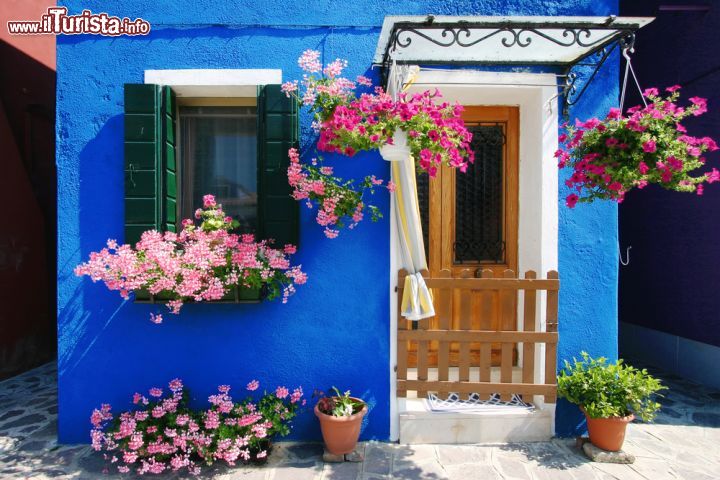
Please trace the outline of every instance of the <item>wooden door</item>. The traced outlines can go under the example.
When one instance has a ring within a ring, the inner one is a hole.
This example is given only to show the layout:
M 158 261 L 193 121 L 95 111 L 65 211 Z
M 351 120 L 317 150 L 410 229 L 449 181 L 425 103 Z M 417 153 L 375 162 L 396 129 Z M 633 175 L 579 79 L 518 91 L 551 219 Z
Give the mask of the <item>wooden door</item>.
M 519 108 L 509 106 L 466 106 L 463 116 L 467 126 L 473 133 L 472 145 L 476 155 L 475 162 L 465 174 L 449 167 L 443 167 L 434 180 L 423 174 L 418 175 L 418 191 L 429 270 L 433 276 L 446 269 L 458 277 L 465 269 L 470 276 L 482 277 L 482 270 L 491 270 L 495 277 L 503 277 L 507 269 L 518 272 L 518 186 Z M 474 293 L 472 297 L 472 314 L 471 329 L 490 330 L 517 330 L 517 297 L 505 298 L 499 291 Z M 451 329 L 467 329 L 468 325 L 461 325 L 458 309 L 453 312 Z M 430 365 L 437 365 L 437 342 L 432 343 L 429 356 Z M 500 344 L 493 346 L 492 361 L 494 365 L 500 365 Z M 479 345 L 471 345 L 471 361 L 475 366 L 479 360 Z M 450 365 L 457 365 L 458 345 L 451 345 Z M 429 328 L 439 328 L 436 318 L 431 318 Z M 513 356 L 516 362 L 517 354 L 515 350 Z M 414 361 L 412 353 L 409 360 Z

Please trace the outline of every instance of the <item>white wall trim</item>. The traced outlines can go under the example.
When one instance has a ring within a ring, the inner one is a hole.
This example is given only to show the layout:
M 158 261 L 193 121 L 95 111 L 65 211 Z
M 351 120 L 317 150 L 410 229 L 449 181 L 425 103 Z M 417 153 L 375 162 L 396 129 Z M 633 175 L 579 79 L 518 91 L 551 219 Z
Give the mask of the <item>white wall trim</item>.
M 183 69 L 181 70 L 146 70 L 144 74 L 144 83 L 166 85 L 172 87 L 178 97 L 256 97 L 256 85 L 278 84 L 282 83 L 282 70 L 278 69 Z
M 519 200 L 518 263 L 519 271 L 535 270 L 543 279 L 548 270 L 556 270 L 558 263 L 558 174 L 553 155 L 558 146 L 558 109 L 556 79 L 552 74 L 517 73 L 509 72 L 486 72 L 471 70 L 429 70 L 421 70 L 409 92 L 415 92 L 439 87 L 444 101 L 460 103 L 466 105 L 505 105 L 518 106 L 520 110 L 519 171 Z M 395 367 L 397 360 L 396 348 L 397 306 L 394 290 L 397 280 L 398 251 L 394 231 L 391 227 L 391 290 L 390 315 L 391 439 L 397 439 L 399 428 L 398 423 Z M 536 350 L 535 366 L 537 378 L 544 378 L 544 345 Z M 541 297 L 538 301 L 538 328 L 545 328 L 545 299 Z M 391 208 L 390 223 L 394 225 L 394 209 Z M 542 407 L 542 397 L 535 397 L 536 403 Z M 517 310 L 522 313 L 522 298 Z

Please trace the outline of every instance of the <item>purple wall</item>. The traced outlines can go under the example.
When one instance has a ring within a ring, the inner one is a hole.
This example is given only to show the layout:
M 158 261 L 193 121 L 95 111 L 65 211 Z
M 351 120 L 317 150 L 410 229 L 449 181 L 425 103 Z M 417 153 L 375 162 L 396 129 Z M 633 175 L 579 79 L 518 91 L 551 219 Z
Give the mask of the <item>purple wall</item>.
M 707 187 L 703 196 L 665 191 L 657 186 L 630 193 L 620 208 L 620 247 L 624 257 L 627 246 L 632 246 L 629 265 L 620 267 L 619 320 L 714 345 L 720 346 L 720 295 L 717 290 L 720 283 L 720 185 L 715 184 Z M 657 16 L 656 20 L 638 33 L 633 63 L 642 87 L 665 87 L 675 84 L 682 85 L 682 99 L 694 96 L 708 97 L 710 111 L 703 116 L 683 122 L 693 136 L 710 136 L 720 141 L 720 33 L 720 2 L 703 2 L 709 5 L 709 11 L 662 12 L 658 7 L 664 3 L 655 0 L 641 2 L 621 1 L 621 16 Z M 720 151 L 707 155 L 708 166 L 720 167 Z M 639 95 L 628 85 L 629 98 L 626 107 L 640 103 Z

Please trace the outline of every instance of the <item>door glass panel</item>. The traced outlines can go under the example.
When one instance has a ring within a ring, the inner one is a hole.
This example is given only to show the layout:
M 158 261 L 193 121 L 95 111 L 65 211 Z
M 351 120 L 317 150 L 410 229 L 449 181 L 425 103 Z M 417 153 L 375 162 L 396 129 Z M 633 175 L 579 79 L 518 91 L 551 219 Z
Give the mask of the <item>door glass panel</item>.
M 421 172 L 416 172 L 416 178 L 419 208 L 426 259 L 429 265 L 429 253 L 430 248 L 429 241 L 429 232 L 430 228 L 429 221 L 430 182 L 429 175 L 423 171 Z
M 504 193 L 504 163 L 505 139 L 504 124 L 481 124 L 468 127 L 474 136 L 471 145 L 475 153 L 475 162 L 470 164 L 466 173 L 456 172 L 455 179 L 455 239 L 453 247 L 455 264 L 470 263 L 503 263 L 505 259 L 504 218 L 503 201 Z

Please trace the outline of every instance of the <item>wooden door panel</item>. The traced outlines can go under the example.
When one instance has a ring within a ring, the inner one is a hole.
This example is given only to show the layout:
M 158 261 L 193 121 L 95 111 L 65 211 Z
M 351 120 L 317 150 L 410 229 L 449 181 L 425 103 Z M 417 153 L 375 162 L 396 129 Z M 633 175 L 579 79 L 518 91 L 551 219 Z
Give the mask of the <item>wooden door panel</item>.
M 426 229 L 428 266 L 431 276 L 444 275 L 444 270 L 453 277 L 460 276 L 467 270 L 471 276 L 502 277 L 508 269 L 517 272 L 518 199 L 518 179 L 519 111 L 517 107 L 501 106 L 466 106 L 462 116 L 469 127 L 500 126 L 504 135 L 502 179 L 502 209 L 501 216 L 504 245 L 502 261 L 456 262 L 455 253 L 457 176 L 463 174 L 450 167 L 441 168 L 436 178 L 430 179 L 427 194 L 427 224 L 422 227 Z M 456 306 L 449 313 L 449 329 L 517 330 L 517 292 L 473 291 L 465 307 L 461 307 L 461 291 L 455 291 L 452 305 Z M 448 352 L 442 351 L 439 356 L 440 342 L 432 341 L 428 344 L 427 361 L 429 366 L 436 366 L 447 361 L 450 366 L 457 366 L 463 357 L 469 356 L 471 365 L 489 367 L 481 364 L 487 356 L 483 357 L 480 344 L 469 344 L 469 351 L 462 351 L 457 343 L 450 343 Z M 499 365 L 502 354 L 502 345 L 493 343 L 490 357 L 492 365 Z M 408 366 L 417 366 L 416 345 L 408 343 Z M 444 329 L 443 323 L 438 315 L 428 320 L 431 329 Z M 435 308 L 438 313 L 442 296 L 433 291 L 435 298 Z M 517 359 L 516 345 L 512 352 L 513 359 Z

